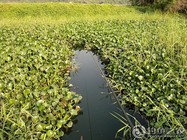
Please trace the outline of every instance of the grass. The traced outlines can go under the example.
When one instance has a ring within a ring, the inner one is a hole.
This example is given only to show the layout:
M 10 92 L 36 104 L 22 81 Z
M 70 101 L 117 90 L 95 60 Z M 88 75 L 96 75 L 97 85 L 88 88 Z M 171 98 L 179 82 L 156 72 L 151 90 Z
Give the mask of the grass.
M 120 15 L 126 13 L 133 12 L 133 9 L 128 8 L 124 8 L 123 6 L 112 5 L 108 4 L 103 5 L 95 4 L 86 4 L 88 5 L 82 4 L 78 4 L 58 3 L 8 3 L 6 4 L 0 4 L 0 14 L 3 18 L 7 17 L 11 18 L 14 17 L 19 18 L 28 17 L 39 17 L 43 16 L 46 17 L 51 17 L 58 18 L 59 16 L 62 17 L 66 17 L 87 16 L 95 16 L 100 15 L 104 16 L 113 15 L 113 16 Z
M 116 19 L 123 19 L 128 20 L 141 19 L 139 20 L 146 19 L 152 19 L 169 18 L 173 19 L 173 15 L 167 14 L 162 14 L 161 12 L 157 11 L 152 11 L 145 7 L 146 10 L 142 11 L 142 9 L 134 7 L 128 6 L 117 5 L 105 4 L 99 5 L 101 4 L 78 4 L 70 3 L 72 4 L 64 3 L 5 3 L 1 3 L 0 6 L 0 26 L 2 25 L 6 25 L 33 24 L 37 24 L 35 23 L 44 24 L 56 24 L 75 21 L 95 21 L 99 20 Z M 149 11 L 148 13 L 144 11 Z
M 3 3 L 12 2 L 67 2 L 82 3 L 106 3 L 121 4 L 126 4 L 127 2 L 127 0 L 0 0 L 0 2 L 5 2 Z

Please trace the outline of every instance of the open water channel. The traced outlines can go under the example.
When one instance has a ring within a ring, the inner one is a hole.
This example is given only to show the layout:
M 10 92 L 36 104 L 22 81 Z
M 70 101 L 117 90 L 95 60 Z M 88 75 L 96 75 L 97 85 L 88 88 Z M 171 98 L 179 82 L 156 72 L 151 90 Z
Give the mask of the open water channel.
M 108 86 L 106 80 L 102 76 L 100 69 L 97 67 L 104 68 L 104 67 L 98 57 L 91 52 L 83 50 L 79 51 L 77 50 L 75 55 L 73 59 L 78 67 L 77 71 L 71 71 L 71 78 L 70 83 L 73 84 L 73 88 L 71 90 L 79 94 L 83 97 L 80 104 L 79 104 L 82 109 L 82 113 L 78 116 L 74 122 L 73 127 L 69 133 L 64 136 L 61 140 L 122 140 L 119 138 L 115 138 L 116 132 L 122 127 L 123 127 L 122 123 L 112 116 L 111 113 L 118 112 L 116 113 L 122 114 L 118 107 L 115 103 L 116 101 Z

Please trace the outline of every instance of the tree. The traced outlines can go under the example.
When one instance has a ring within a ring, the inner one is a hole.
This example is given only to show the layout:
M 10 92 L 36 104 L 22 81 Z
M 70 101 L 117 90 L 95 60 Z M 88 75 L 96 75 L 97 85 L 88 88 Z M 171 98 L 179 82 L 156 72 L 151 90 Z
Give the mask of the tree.
M 172 12 L 178 12 L 187 13 L 187 1 L 185 0 L 130 0 L 132 3 L 132 5 L 141 5 L 145 6 L 150 5 L 154 6 L 156 8 L 163 10 L 168 10 Z

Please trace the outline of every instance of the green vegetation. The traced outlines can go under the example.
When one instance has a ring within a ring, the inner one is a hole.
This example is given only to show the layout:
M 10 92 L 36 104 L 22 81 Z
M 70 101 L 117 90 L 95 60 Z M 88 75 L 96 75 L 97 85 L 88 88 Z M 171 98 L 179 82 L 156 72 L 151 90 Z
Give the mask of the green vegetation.
M 71 58 L 74 48 L 80 47 L 93 50 L 98 53 L 106 64 L 107 75 L 108 79 L 115 89 L 121 92 L 121 100 L 122 104 L 135 106 L 149 121 L 151 126 L 158 128 L 187 128 L 186 116 L 187 108 L 187 39 L 187 21 L 184 17 L 176 15 L 164 14 L 150 11 L 149 13 L 138 11 L 138 7 L 131 7 L 108 5 L 97 5 L 93 4 L 89 5 L 56 3 L 27 3 L 22 4 L 0 4 L 0 64 L 0 139 L 57 139 L 65 133 L 73 124 L 74 117 L 78 115 L 79 109 L 77 105 L 81 98 L 80 96 L 69 91 L 69 72 L 71 69 Z
M 45 24 L 56 24 L 67 22 L 86 20 L 95 20 L 108 19 L 129 18 L 133 16 L 131 15 L 135 15 L 138 17 L 142 15 L 138 15 L 135 9 L 122 6 L 112 5 L 106 5 L 86 4 L 88 5 L 82 4 L 78 4 L 56 3 L 8 3 L 6 4 L 0 4 L 0 15 L 1 19 L 0 22 L 0 26 L 4 24 L 5 25 L 13 24 L 11 25 L 20 24 L 34 24 L 38 23 Z
M 0 14 L 2 18 L 16 18 L 35 17 L 51 17 L 56 18 L 61 17 L 67 18 L 72 17 L 74 18 L 78 16 L 96 16 L 98 15 L 103 16 L 107 16 L 111 15 L 113 16 L 125 14 L 127 12 L 131 12 L 128 10 L 132 10 L 133 9 L 125 8 L 122 6 L 113 5 L 107 4 L 109 5 L 105 5 L 87 4 L 89 5 L 82 4 L 78 4 L 58 3 L 13 3 L 9 3 L 7 4 L 0 4 Z M 111 11 L 112 9 L 112 13 Z
M 65 131 L 72 126 L 72 118 L 78 114 L 80 108 L 76 105 L 82 97 L 74 93 L 69 91 L 69 86 L 68 82 L 71 63 L 72 50 L 57 36 L 48 28 L 39 27 L 35 26 L 36 27 L 21 27 L 12 29 L 4 27 L 0 28 L 0 101 L 0 139 L 35 139 L 39 138 L 43 139 L 53 137 L 57 139 L 59 136 L 63 136 Z
M 136 7 L 116 5 L 106 4 L 99 5 L 97 4 L 79 4 L 57 3 L 5 3 L 7 4 L 0 3 L 0 26 L 13 26 L 17 25 L 18 26 L 21 24 L 33 25 L 38 24 L 48 24 L 52 25 L 57 24 L 68 23 L 76 21 L 89 21 L 114 20 L 121 19 L 128 20 L 133 19 L 131 20 L 138 19 L 138 20 L 145 19 L 158 19 L 162 18 L 167 19 L 175 18 L 178 16 L 173 16 L 173 14 L 163 14 L 159 11 L 153 11 L 151 8 L 147 7 Z
M 149 121 L 151 126 L 158 128 L 186 128 L 187 124 L 186 120 L 187 104 L 186 100 L 187 94 L 187 51 L 187 32 L 186 34 L 187 27 L 186 20 L 181 20 L 179 19 L 174 21 L 172 20 L 126 20 L 108 21 L 98 22 L 90 24 L 86 23 L 81 23 L 69 25 L 64 29 L 69 29 L 68 31 L 64 31 L 68 37 L 67 41 L 73 45 L 71 46 L 84 46 L 92 50 L 96 50 L 102 58 L 104 62 L 107 62 L 106 68 L 108 72 L 108 77 L 114 88 L 120 91 L 122 96 L 121 103 L 127 105 L 131 104 L 138 108 L 139 111 L 146 116 Z
M 77 3 L 97 3 L 101 4 L 103 3 L 118 4 L 125 4 L 129 1 L 127 0 L 0 0 L 0 2 L 68 2 L 72 3 L 70 2 Z
M 166 11 L 175 12 L 179 12 L 187 14 L 187 1 L 185 0 L 130 0 L 133 6 L 134 5 L 148 5 L 153 7 L 154 8 L 160 9 Z

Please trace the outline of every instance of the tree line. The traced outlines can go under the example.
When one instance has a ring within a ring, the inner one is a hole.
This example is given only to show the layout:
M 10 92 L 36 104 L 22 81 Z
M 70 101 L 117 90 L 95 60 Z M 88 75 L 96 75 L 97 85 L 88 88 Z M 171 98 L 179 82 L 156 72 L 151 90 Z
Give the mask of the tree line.
M 133 6 L 134 5 L 141 5 L 145 6 L 149 5 L 150 6 L 155 6 L 153 7 L 158 8 L 162 10 L 168 10 L 172 12 L 179 12 L 186 13 L 187 15 L 187 0 L 130 0 Z

